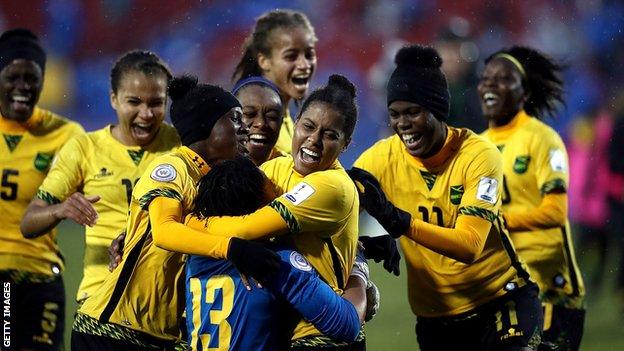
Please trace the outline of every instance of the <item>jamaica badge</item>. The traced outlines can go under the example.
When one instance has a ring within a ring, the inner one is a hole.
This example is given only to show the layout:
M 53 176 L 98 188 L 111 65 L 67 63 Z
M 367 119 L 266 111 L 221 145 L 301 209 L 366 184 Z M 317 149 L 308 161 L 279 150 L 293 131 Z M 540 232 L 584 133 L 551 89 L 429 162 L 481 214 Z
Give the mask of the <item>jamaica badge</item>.
M 36 156 L 34 160 L 34 165 L 36 169 L 42 172 L 46 171 L 50 165 L 54 155 L 52 154 L 39 152 Z
M 461 202 L 462 197 L 464 193 L 464 189 L 463 185 L 456 185 L 450 187 L 450 202 L 454 205 L 459 205 Z
M 530 159 L 530 156 L 517 156 L 515 160 L 513 167 L 514 172 L 518 174 L 522 174 L 526 172 L 527 171 Z

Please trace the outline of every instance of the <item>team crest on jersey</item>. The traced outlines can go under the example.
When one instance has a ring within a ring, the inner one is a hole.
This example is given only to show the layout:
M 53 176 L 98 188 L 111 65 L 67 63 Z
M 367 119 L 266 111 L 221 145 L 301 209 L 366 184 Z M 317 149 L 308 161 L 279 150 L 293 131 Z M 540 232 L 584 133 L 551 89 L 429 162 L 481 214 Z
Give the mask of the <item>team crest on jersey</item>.
M 100 169 L 100 170 L 94 177 L 97 179 L 113 175 L 113 173 L 106 168 L 104 167 Z
M 482 200 L 491 204 L 495 204 L 497 200 L 498 181 L 495 179 L 487 177 L 482 177 L 479 182 L 476 196 L 478 200 Z
M 177 177 L 177 173 L 175 169 L 172 165 L 168 164 L 161 164 L 156 167 L 152 172 L 150 176 L 153 180 L 161 182 L 168 182 L 172 181 Z
M 38 170 L 42 172 L 47 170 L 49 167 L 51 163 L 54 156 L 53 154 L 39 152 L 36 156 L 34 160 L 34 167 Z
M 304 256 L 297 252 L 293 251 L 294 252 L 291 252 L 289 256 L 289 260 L 292 266 L 302 271 L 308 272 L 312 270 L 312 266 L 310 264 L 305 258 Z
M 311 196 L 315 191 L 313 187 L 308 184 L 304 182 L 300 182 L 290 191 L 284 194 L 284 197 L 295 205 L 299 205 L 300 204 Z
M 528 167 L 531 157 L 527 155 L 528 156 L 517 156 L 514 163 L 513 168 L 514 172 L 518 174 L 523 174 L 527 171 Z
M 453 186 L 450 186 L 450 202 L 454 205 L 459 205 L 461 202 L 462 197 L 464 193 L 464 189 L 463 185 L 457 185 Z

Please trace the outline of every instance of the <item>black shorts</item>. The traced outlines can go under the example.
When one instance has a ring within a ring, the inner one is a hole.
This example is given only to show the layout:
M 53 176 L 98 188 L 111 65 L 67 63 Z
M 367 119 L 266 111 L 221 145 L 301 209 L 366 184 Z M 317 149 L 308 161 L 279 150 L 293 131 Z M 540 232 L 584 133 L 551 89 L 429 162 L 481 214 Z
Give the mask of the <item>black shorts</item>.
M 127 341 L 119 340 L 107 336 L 93 335 L 72 330 L 71 339 L 71 350 L 74 351 L 143 351 L 166 350 L 164 349 L 143 347 L 126 342 Z
M 365 340 L 360 340 L 347 345 L 337 346 L 293 346 L 288 350 L 295 351 L 365 351 L 366 347 Z
M 132 329 L 112 323 L 104 323 L 87 315 L 78 312 L 72 326 L 71 343 L 71 349 L 74 351 L 114 351 L 116 350 L 127 351 L 165 350 L 163 351 L 188 350 L 187 344 L 179 340 L 168 340 L 157 338 L 148 334 Z
M 543 340 L 557 345 L 559 351 L 575 351 L 579 349 L 583 333 L 585 314 L 585 310 L 581 309 L 570 309 L 560 306 L 549 304 L 544 304 L 544 321 Z
M 541 341 L 541 330 L 543 319 L 541 306 L 538 297 L 538 287 L 534 284 L 530 283 L 471 311 L 457 316 L 433 318 L 418 317 L 416 326 L 417 340 L 422 351 L 467 350 L 479 350 L 490 351 L 522 349 L 528 347 L 536 351 Z
M 4 332 L 0 349 L 5 350 L 31 349 L 36 350 L 59 350 L 63 348 L 63 338 L 65 322 L 65 291 L 63 281 L 60 275 L 49 277 L 14 271 L 3 271 L 0 275 L 3 293 L 2 305 Z

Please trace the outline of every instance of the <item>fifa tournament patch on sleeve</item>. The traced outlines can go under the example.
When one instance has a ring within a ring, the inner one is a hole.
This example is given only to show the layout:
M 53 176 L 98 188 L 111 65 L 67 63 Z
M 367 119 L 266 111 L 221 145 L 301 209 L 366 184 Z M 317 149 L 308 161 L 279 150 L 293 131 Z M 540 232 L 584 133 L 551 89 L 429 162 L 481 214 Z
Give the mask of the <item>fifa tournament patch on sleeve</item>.
M 312 266 L 310 264 L 305 258 L 304 256 L 299 253 L 295 251 L 292 251 L 289 256 L 289 260 L 292 266 L 297 269 L 303 271 L 308 272 L 312 270 Z
M 150 175 L 151 179 L 161 182 L 170 182 L 174 180 L 177 176 L 177 172 L 175 168 L 170 164 L 161 164 L 154 168 Z
M 559 149 L 552 149 L 549 153 L 549 162 L 551 167 L 553 171 L 558 172 L 565 172 L 567 171 L 567 167 L 564 153 Z
M 498 184 L 497 180 L 492 178 L 486 177 L 482 177 L 479 182 L 476 196 L 478 200 L 482 200 L 491 204 L 495 204 L 497 200 L 497 196 Z
M 284 194 L 283 197 L 290 201 L 295 205 L 299 205 L 300 204 L 311 196 L 315 191 L 313 187 L 308 184 L 304 182 L 300 182 L 290 191 Z

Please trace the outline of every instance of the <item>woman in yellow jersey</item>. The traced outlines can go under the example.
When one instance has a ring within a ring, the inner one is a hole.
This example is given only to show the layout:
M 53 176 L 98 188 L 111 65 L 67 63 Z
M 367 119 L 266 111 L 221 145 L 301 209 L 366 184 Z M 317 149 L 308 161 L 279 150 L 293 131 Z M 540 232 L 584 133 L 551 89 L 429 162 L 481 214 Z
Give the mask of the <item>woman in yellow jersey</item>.
M 258 166 L 270 159 L 285 155 L 275 147 L 279 136 L 283 120 L 283 105 L 280 98 L 279 89 L 272 82 L 265 78 L 260 76 L 253 76 L 238 81 L 233 88 L 232 92 L 240 102 L 242 107 L 242 122 L 249 128 L 249 140 L 246 145 L 250 157 L 254 163 Z
M 0 148 L 0 170 L 2 181 L 0 188 L 0 212 L 3 217 L 0 233 L 0 278 L 5 299 L 4 337 L 1 348 L 20 350 L 62 350 L 65 312 L 65 293 L 61 273 L 64 268 L 63 260 L 55 239 L 56 230 L 34 239 L 24 238 L 20 232 L 20 221 L 27 207 L 47 173 L 52 160 L 63 144 L 73 137 L 85 133 L 81 126 L 49 111 L 39 108 L 37 104 L 43 86 L 46 58 L 46 54 L 37 38 L 31 31 L 24 29 L 15 29 L 4 32 L 0 37 L 0 133 L 2 137 Z
M 111 104 L 117 115 L 118 122 L 74 139 L 67 143 L 57 155 L 53 166 L 27 210 L 20 227 L 25 236 L 34 237 L 47 233 L 63 219 L 69 219 L 86 227 L 86 245 L 84 259 L 83 276 L 76 298 L 80 303 L 93 293 L 102 283 L 108 274 L 108 246 L 125 228 L 132 189 L 138 179 L 152 160 L 179 145 L 179 137 L 172 126 L 163 122 L 165 115 L 167 95 L 166 89 L 171 75 L 165 63 L 154 53 L 147 51 L 131 51 L 120 57 L 111 69 Z
M 568 172 L 566 148 L 558 134 L 539 119 L 548 114 L 552 115 L 556 112 L 558 103 L 563 103 L 563 83 L 560 77 L 562 66 L 554 60 L 531 48 L 515 46 L 495 53 L 485 60 L 486 65 L 478 86 L 483 112 L 489 123 L 489 129 L 482 134 L 494 143 L 502 153 L 504 178 L 502 204 L 503 214 L 514 245 L 520 256 L 527 264 L 540 289 L 540 297 L 544 311 L 544 340 L 557 344 L 559 350 L 578 350 L 583 333 L 584 315 L 584 285 L 576 262 L 567 214 L 567 196 Z
M 536 350 L 541 338 L 542 315 L 538 300 L 536 287 L 518 261 L 503 227 L 499 214 L 502 177 L 502 161 L 498 150 L 490 143 L 469 130 L 450 127 L 445 123 L 449 109 L 449 96 L 446 79 L 440 68 L 442 61 L 435 49 L 416 45 L 400 49 L 395 58 L 396 66 L 389 80 L 387 90 L 389 121 L 396 135 L 378 142 L 361 155 L 350 172 L 360 191 L 362 205 L 394 238 L 399 238 L 406 259 L 408 276 L 408 298 L 413 312 L 417 317 L 416 334 L 421 350 Z
M 284 118 L 276 148 L 285 153 L 290 154 L 293 134 L 293 122 L 288 109 L 291 100 L 300 101 L 305 95 L 316 67 L 316 58 L 315 45 L 317 40 L 314 29 L 305 14 L 290 10 L 274 10 L 264 14 L 257 19 L 252 32 L 246 40 L 243 46 L 243 54 L 232 77 L 238 80 L 254 76 L 262 76 L 273 82 L 279 88 L 284 108 Z
M 72 329 L 72 350 L 136 350 L 171 349 L 181 342 L 180 323 L 183 306 L 183 270 L 186 257 L 171 250 L 180 247 L 178 251 L 231 260 L 240 271 L 262 281 L 279 266 L 279 256 L 259 244 L 242 240 L 207 235 L 182 224 L 183 217 L 191 211 L 200 178 L 210 171 L 210 165 L 221 160 L 234 158 L 240 151 L 240 141 L 246 140 L 247 130 L 241 123 L 241 107 L 235 97 L 219 87 L 198 83 L 195 77 L 182 77 L 173 79 L 169 87 L 169 94 L 172 100 L 170 116 L 184 146 L 154 159 L 139 180 L 133 190 L 126 229 L 125 247 L 122 262 L 104 281 L 98 290 L 87 299 L 79 310 Z
M 239 217 L 214 217 L 204 221 L 191 216 L 187 224 L 215 236 L 233 236 L 246 239 L 266 238 L 291 233 L 282 238 L 305 257 L 331 287 L 340 292 L 344 289 L 354 262 L 357 245 L 358 213 L 359 203 L 354 185 L 336 158 L 348 145 L 357 120 L 357 108 L 355 102 L 355 88 L 344 76 L 332 75 L 326 87 L 316 90 L 304 101 L 295 125 L 291 156 L 278 157 L 263 164 L 262 169 L 275 186 L 277 194 L 283 194 L 268 205 L 247 216 Z M 360 340 L 354 344 L 338 344 L 323 336 L 310 323 L 302 322 L 295 328 L 292 346 L 300 350 L 308 349 L 314 345 L 334 346 L 341 350 L 353 350 L 363 347 L 364 341 Z M 187 253 L 182 245 L 177 245 L 173 250 Z

